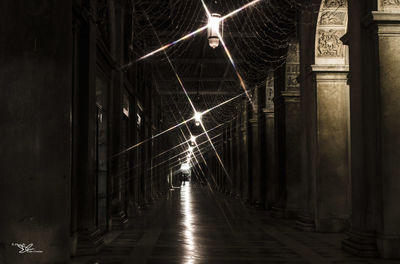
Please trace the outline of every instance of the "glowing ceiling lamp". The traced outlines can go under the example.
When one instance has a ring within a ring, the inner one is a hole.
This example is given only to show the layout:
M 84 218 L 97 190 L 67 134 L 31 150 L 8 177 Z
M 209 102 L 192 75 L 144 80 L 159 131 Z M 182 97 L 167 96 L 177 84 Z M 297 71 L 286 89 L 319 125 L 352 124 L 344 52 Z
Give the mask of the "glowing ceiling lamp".
M 192 135 L 191 134 L 190 141 L 190 145 L 193 146 L 196 144 L 196 137 Z
M 193 153 L 194 148 L 191 146 L 188 148 L 189 153 Z
M 190 164 L 186 162 L 181 164 L 181 169 L 180 167 L 181 171 L 188 172 L 190 169 Z
M 203 114 L 199 112 L 195 112 L 194 117 L 196 127 L 197 126 L 199 126 L 201 122 L 202 115 Z
M 209 16 L 208 25 L 208 39 L 210 47 L 214 48 L 214 49 L 219 46 L 219 39 L 218 35 L 221 34 L 222 36 L 222 32 L 220 32 L 220 28 L 222 24 L 221 15 L 217 13 L 214 13 Z

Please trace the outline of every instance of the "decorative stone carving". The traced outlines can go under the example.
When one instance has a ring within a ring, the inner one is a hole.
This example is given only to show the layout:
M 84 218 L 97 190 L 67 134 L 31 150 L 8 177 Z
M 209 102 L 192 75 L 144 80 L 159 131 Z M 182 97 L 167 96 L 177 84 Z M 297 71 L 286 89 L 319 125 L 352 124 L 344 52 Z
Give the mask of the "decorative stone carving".
M 274 96 L 274 78 L 273 74 L 268 74 L 268 77 L 266 81 L 266 108 L 267 112 L 273 112 L 274 110 L 274 100 L 273 102 Z
M 384 6 L 395 6 L 400 7 L 400 0 L 384 0 L 383 2 Z
M 336 30 L 332 29 L 328 30 L 322 30 L 322 29 L 318 31 L 318 35 L 317 56 L 320 57 L 340 57 L 344 56 L 343 51 L 343 45 L 341 41 L 340 42 L 340 37 L 344 35 L 344 31 L 342 30 Z
M 287 87 L 290 88 L 297 88 L 299 84 L 297 80 L 298 75 L 296 74 L 290 74 L 292 75 L 287 75 Z
M 289 45 L 287 57 L 286 61 L 289 62 L 297 62 L 298 58 L 298 48 L 296 44 L 292 43 L 289 44 Z
M 297 42 L 291 42 L 289 45 L 288 56 L 286 66 L 286 90 L 296 90 L 299 88 L 299 84 L 297 80 L 298 75 L 299 77 L 300 69 L 300 60 L 299 47 Z
M 327 8 L 342 8 L 347 7 L 347 1 L 345 0 L 324 0 L 324 7 Z
M 346 16 L 345 18 L 346 13 L 345 12 L 331 11 L 326 11 L 322 13 L 320 20 L 320 25 L 344 25 Z

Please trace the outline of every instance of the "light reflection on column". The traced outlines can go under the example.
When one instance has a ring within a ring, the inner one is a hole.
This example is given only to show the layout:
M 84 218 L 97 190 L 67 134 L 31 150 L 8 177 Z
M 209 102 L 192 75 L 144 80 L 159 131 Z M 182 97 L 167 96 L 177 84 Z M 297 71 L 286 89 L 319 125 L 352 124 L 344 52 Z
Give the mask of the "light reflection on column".
M 190 182 L 188 181 L 185 186 L 181 186 L 180 192 L 181 194 L 181 207 L 183 218 L 184 252 L 184 259 L 183 263 L 188 264 L 194 264 L 198 262 L 196 257 L 198 248 L 196 243 L 194 234 L 195 230 L 195 216 L 192 211 L 192 198 Z

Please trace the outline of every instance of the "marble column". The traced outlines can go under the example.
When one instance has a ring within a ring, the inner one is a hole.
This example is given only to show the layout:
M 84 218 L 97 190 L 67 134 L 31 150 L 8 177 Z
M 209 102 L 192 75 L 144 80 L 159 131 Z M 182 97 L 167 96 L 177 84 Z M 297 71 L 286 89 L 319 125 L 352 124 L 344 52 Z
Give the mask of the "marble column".
M 129 182 L 127 180 L 129 173 L 124 172 L 122 171 L 127 170 L 127 165 L 129 161 L 131 152 L 128 152 L 119 156 L 109 163 L 111 168 L 111 172 L 114 184 L 113 185 L 115 194 L 114 197 L 112 212 L 112 228 L 117 230 L 125 228 L 128 223 L 128 211 L 129 187 L 128 189 Z M 112 118 L 108 120 L 109 124 L 109 130 L 111 141 L 110 147 L 112 155 L 114 155 L 121 152 L 125 146 L 121 143 L 126 139 L 122 139 L 123 135 L 123 129 L 128 129 L 121 124 L 124 123 L 122 110 L 124 97 L 124 73 L 121 71 L 114 71 L 113 76 L 113 83 L 112 88 L 109 93 L 112 101 L 111 106 L 111 114 Z M 111 1 L 109 5 L 110 25 L 110 53 L 115 59 L 118 65 L 122 65 L 124 57 L 123 52 L 123 21 L 120 7 L 115 10 L 114 3 Z
M 316 107 L 315 117 L 316 141 L 317 146 L 314 165 L 315 175 L 313 186 L 314 192 L 314 208 L 313 212 L 315 224 L 316 232 L 334 232 L 341 231 L 347 228 L 350 215 L 350 189 L 351 183 L 350 179 L 349 148 L 350 141 L 349 134 L 349 87 L 347 81 L 349 68 L 347 50 L 338 38 L 345 33 L 347 24 L 346 1 L 342 3 L 336 3 L 335 7 L 322 4 L 317 22 L 315 64 L 311 66 L 314 78 Z M 338 14 L 337 21 L 325 21 L 325 13 L 330 12 L 333 7 Z M 331 46 L 326 45 L 330 38 L 335 40 L 335 45 Z
M 278 177 L 275 166 L 276 166 L 275 159 L 276 154 L 275 151 L 275 125 L 274 104 L 273 100 L 274 96 L 274 74 L 273 70 L 269 70 L 266 82 L 265 104 L 265 108 L 263 108 L 263 112 L 265 120 L 265 147 L 266 147 L 264 160 L 266 183 L 265 190 L 265 205 L 266 209 L 269 209 L 277 203 L 278 199 L 278 193 L 279 189 L 278 182 Z
M 228 139 L 229 145 L 229 154 L 228 158 L 229 162 L 227 166 L 229 166 L 229 178 L 230 176 L 229 185 L 229 195 L 233 195 L 235 186 L 235 174 L 234 165 L 235 167 L 234 158 L 234 133 L 233 126 L 234 128 L 233 122 L 230 122 L 228 129 L 229 141 Z
M 235 173 L 236 179 L 236 194 L 235 198 L 240 199 L 241 181 L 242 176 L 241 171 L 241 158 L 240 153 L 241 131 L 240 133 L 241 125 L 240 113 L 238 112 L 236 115 L 236 125 L 235 129 L 236 133 L 235 142 L 236 142 L 235 163 L 236 164 L 235 168 L 236 174 Z
M 242 119 L 241 136 L 242 136 L 240 145 L 241 151 L 240 150 L 241 156 L 241 197 L 244 202 L 249 202 L 249 155 L 249 148 L 248 143 L 249 145 L 248 130 L 248 113 L 249 105 L 247 97 L 242 103 Z
M 88 19 L 83 21 L 79 36 L 80 41 L 79 58 L 79 80 L 78 103 L 79 113 L 78 124 L 79 128 L 77 140 L 79 145 L 78 156 L 78 179 L 77 183 L 78 187 L 78 234 L 76 254 L 80 255 L 85 254 L 90 254 L 98 251 L 103 246 L 103 239 L 100 230 L 96 224 L 96 169 L 96 121 L 97 117 L 96 102 L 96 32 L 97 28 L 94 20 Z M 89 1 L 92 8 L 96 9 L 96 1 Z M 86 17 L 88 14 L 81 9 L 82 14 L 78 16 Z
M 299 14 L 298 34 L 299 38 L 300 56 L 300 74 L 299 78 L 300 86 L 300 104 L 301 138 L 300 142 L 301 150 L 301 168 L 300 173 L 303 180 L 303 185 L 298 187 L 305 190 L 303 199 L 305 202 L 305 208 L 299 215 L 297 221 L 297 228 L 304 231 L 315 231 L 314 212 L 314 191 L 315 167 L 317 143 L 316 138 L 316 124 L 315 113 L 316 109 L 315 90 L 313 75 L 310 71 L 310 66 L 315 62 L 315 52 L 308 47 L 315 46 L 315 33 L 314 35 L 316 20 L 317 22 L 320 6 L 309 4 L 306 8 L 302 8 Z
M 232 128 L 232 148 L 233 150 L 231 158 L 232 162 L 232 168 L 231 166 L 233 172 L 232 174 L 233 182 L 232 195 L 233 197 L 237 197 L 239 192 L 239 177 L 240 179 L 239 171 L 240 167 L 239 166 L 239 159 L 238 152 L 239 154 L 238 145 L 238 121 L 236 118 L 232 123 L 231 130 Z
M 280 200 L 277 205 L 281 212 L 285 217 L 293 218 L 297 216 L 304 206 L 303 193 L 303 189 L 298 187 L 302 185 L 302 178 L 300 172 L 300 137 L 301 133 L 300 110 L 300 95 L 299 84 L 297 80 L 299 75 L 299 59 L 299 46 L 297 40 L 294 39 L 289 42 L 286 64 L 284 67 L 277 71 L 275 86 L 276 95 L 275 99 L 276 125 L 277 132 L 276 136 L 277 148 L 277 160 L 279 163 L 279 168 L 278 172 L 280 184 Z
M 224 147 L 225 147 L 223 162 L 224 168 L 224 175 L 223 173 L 224 179 L 224 192 L 225 194 L 229 194 L 231 190 L 231 180 L 230 162 L 231 164 L 230 157 L 231 150 L 230 147 L 230 137 L 229 124 L 225 129 L 224 133 L 225 133 Z
M 316 231 L 325 232 L 343 231 L 346 227 L 350 213 L 350 200 L 349 193 L 350 189 L 349 168 L 349 151 L 348 147 L 349 143 L 348 94 L 347 76 L 348 72 L 348 67 L 342 67 L 336 66 L 333 68 L 317 65 L 313 65 L 313 72 L 315 73 L 317 104 L 317 139 L 318 148 L 317 152 L 315 188 L 315 201 L 314 216 Z
M 264 198 L 262 194 L 263 188 L 263 172 L 261 164 L 261 143 L 260 132 L 261 128 L 260 117 L 260 88 L 256 88 L 253 95 L 252 99 L 251 112 L 251 119 L 249 120 L 250 126 L 250 142 L 249 159 L 250 169 L 249 169 L 251 177 L 250 180 L 250 192 L 251 204 L 259 208 L 263 207 L 264 202 Z
M 0 196 L 1 205 L 0 224 L 0 262 L 25 264 L 32 263 L 69 263 L 70 255 L 71 182 L 72 110 L 72 1 L 53 2 L 48 1 L 27 5 L 27 1 L 15 0 L 3 2 L 0 14 L 2 18 L 0 50 L 0 85 L 2 94 L 0 100 L 1 145 L 0 149 L 1 157 L 0 167 L 1 171 Z M 18 254 L 19 248 L 12 243 L 32 244 L 32 248 L 43 252 L 34 254 Z
M 400 3 L 396 1 L 370 1 L 370 7 L 356 2 L 349 1 L 349 31 L 343 40 L 349 45 L 350 53 L 350 70 L 352 137 L 352 210 L 352 225 L 349 237 L 343 243 L 343 248 L 347 251 L 362 256 L 374 256 L 378 255 L 383 258 L 400 259 L 400 214 L 398 208 L 398 203 L 400 199 L 399 179 L 400 159 L 399 145 L 400 141 L 399 101 L 400 97 L 399 87 L 400 79 Z M 361 49 L 356 47 L 361 41 L 363 45 Z M 372 6 L 377 8 L 367 9 Z
M 330 3 L 322 2 L 317 20 L 316 30 L 313 38 L 315 42 L 314 63 L 311 67 L 311 73 L 307 76 L 310 82 L 302 83 L 310 85 L 301 88 L 305 93 L 303 104 L 309 106 L 301 108 L 305 110 L 303 122 L 309 138 L 309 146 L 308 151 L 303 153 L 307 158 L 307 175 L 301 174 L 307 178 L 307 190 L 308 196 L 306 208 L 308 218 L 299 219 L 305 222 L 303 226 L 310 230 L 314 227 L 317 232 L 337 232 L 345 230 L 348 226 L 351 208 L 350 203 L 350 192 L 351 184 L 349 172 L 350 167 L 349 158 L 350 131 L 349 120 L 349 88 L 347 82 L 349 69 L 348 64 L 347 48 L 344 47 L 340 39 L 345 33 L 347 28 L 347 1 Z M 334 14 L 335 19 L 327 19 L 328 14 Z M 310 52 L 306 48 L 305 53 Z

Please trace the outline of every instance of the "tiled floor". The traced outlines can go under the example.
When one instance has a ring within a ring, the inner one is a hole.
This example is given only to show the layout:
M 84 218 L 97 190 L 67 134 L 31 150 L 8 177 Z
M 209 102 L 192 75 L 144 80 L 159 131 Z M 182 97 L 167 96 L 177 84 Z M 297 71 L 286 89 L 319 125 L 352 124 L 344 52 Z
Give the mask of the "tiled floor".
M 392 261 L 376 259 L 362 259 L 347 254 L 340 249 L 340 242 L 344 234 L 329 234 L 307 233 L 295 230 L 291 221 L 273 219 L 269 217 L 267 212 L 248 209 L 238 201 L 226 198 L 219 194 L 214 194 L 205 188 L 194 184 L 187 184 L 180 189 L 172 191 L 167 199 L 155 205 L 153 209 L 134 221 L 130 228 L 125 230 L 96 256 L 74 259 L 72 263 L 125 264 L 170 264 L 174 263 L 191 264 L 222 264 L 301 263 L 368 263 L 373 264 L 400 263 L 400 261 Z

